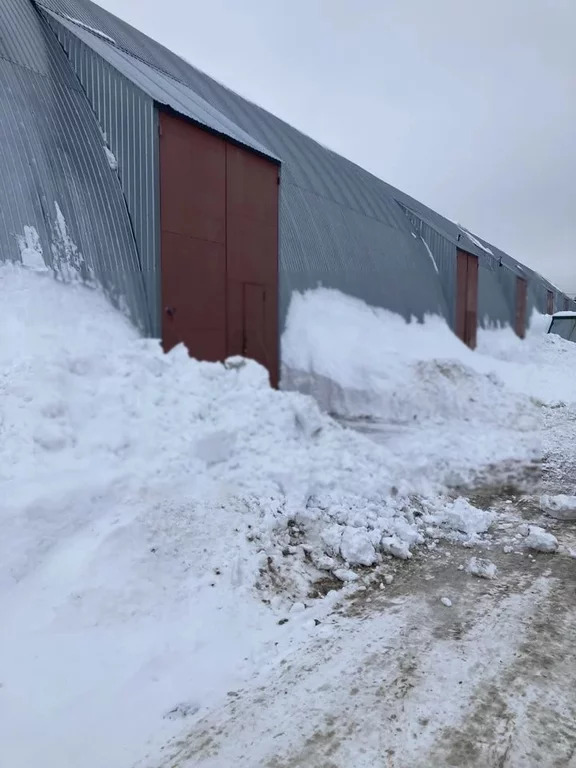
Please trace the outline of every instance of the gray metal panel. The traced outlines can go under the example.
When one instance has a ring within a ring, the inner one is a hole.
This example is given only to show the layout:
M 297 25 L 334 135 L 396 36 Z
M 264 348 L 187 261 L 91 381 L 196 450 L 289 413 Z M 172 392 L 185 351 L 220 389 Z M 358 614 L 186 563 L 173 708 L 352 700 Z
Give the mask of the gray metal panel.
M 118 173 L 132 225 L 142 267 L 153 336 L 160 336 L 160 252 L 157 149 L 158 137 L 156 114 L 153 100 L 130 82 L 59 22 L 49 18 L 49 22 L 65 51 L 105 134 L 107 143 L 118 163 Z
M 81 277 L 91 274 L 117 304 L 126 307 L 135 323 L 146 333 L 150 332 L 140 264 L 117 176 L 111 172 L 103 151 L 100 130 L 85 96 L 58 79 L 64 62 L 69 65 L 55 38 L 46 28 L 38 15 L 33 15 L 27 27 L 15 31 L 33 47 L 51 46 L 50 59 L 62 58 L 59 67 L 49 75 L 0 59 L 0 190 L 0 257 L 18 262 L 21 258 L 18 242 L 26 227 L 34 227 L 38 233 L 45 260 L 49 266 L 54 266 L 58 209 L 63 213 L 69 235 L 82 255 Z M 0 6 L 0 27 L 4 28 L 5 15 L 14 9 Z
M 447 308 L 434 267 L 422 244 L 404 232 L 318 196 L 295 185 L 282 182 L 280 198 L 280 237 L 283 249 L 280 306 L 281 327 L 293 292 L 319 286 L 335 288 L 364 300 L 373 305 L 385 307 L 408 318 L 415 316 L 421 319 L 426 312 L 446 316 Z
M 159 103 L 170 107 L 181 114 L 210 129 L 262 154 L 277 160 L 278 158 L 259 142 L 255 140 L 193 91 L 186 85 L 155 69 L 143 61 L 116 47 L 109 41 L 89 31 L 65 17 L 46 11 L 46 16 L 67 30 L 89 47 L 146 94 Z
M 45 37 L 50 32 L 38 26 L 38 14 L 33 5 L 27 0 L 2 0 L 0 12 L 0 58 L 7 60 L 40 74 L 56 77 L 60 82 L 65 83 L 68 87 L 81 90 L 68 65 L 65 58 L 57 46 L 46 44 Z
M 454 330 L 455 325 L 457 282 L 456 266 L 457 262 L 457 247 L 433 227 L 421 219 L 413 212 L 399 204 L 398 207 L 408 219 L 414 231 L 421 239 L 432 256 L 439 273 L 443 292 L 447 307 L 447 318 L 450 325 Z

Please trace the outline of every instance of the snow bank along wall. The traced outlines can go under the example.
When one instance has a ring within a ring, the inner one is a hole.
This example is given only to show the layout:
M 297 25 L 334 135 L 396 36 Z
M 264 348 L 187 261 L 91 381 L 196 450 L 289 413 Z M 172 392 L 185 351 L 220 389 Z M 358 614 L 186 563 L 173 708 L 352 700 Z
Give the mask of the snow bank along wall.
M 576 306 L 546 281 L 498 249 L 310 139 L 282 121 L 223 87 L 144 35 L 87 0 L 4 0 L 0 9 L 0 173 L 0 257 L 46 264 L 62 279 L 91 280 L 101 284 L 115 303 L 124 307 L 144 334 L 162 337 L 166 348 L 184 340 L 193 355 L 210 360 L 242 352 L 266 364 L 275 383 L 278 370 L 278 340 L 293 292 L 324 285 L 409 317 L 440 313 L 463 340 L 473 347 L 477 324 L 510 324 L 520 336 L 533 309 L 543 312 Z

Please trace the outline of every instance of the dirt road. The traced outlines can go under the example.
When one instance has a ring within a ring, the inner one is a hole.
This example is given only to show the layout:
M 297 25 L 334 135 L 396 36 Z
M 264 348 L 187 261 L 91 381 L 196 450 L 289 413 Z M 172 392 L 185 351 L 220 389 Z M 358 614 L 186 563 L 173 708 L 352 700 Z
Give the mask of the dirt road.
M 536 485 L 532 472 L 529 489 L 507 484 L 484 484 L 467 493 L 474 503 L 497 511 L 496 529 L 480 545 L 470 548 L 440 542 L 435 548 L 422 550 L 409 562 L 387 561 L 375 583 L 342 602 L 337 612 L 318 624 L 314 641 L 284 662 L 279 673 L 265 676 L 257 688 L 232 692 L 226 705 L 194 724 L 180 741 L 167 747 L 163 768 L 227 768 L 232 765 L 249 768 L 518 768 L 576 768 L 576 550 L 576 522 L 557 522 L 541 513 L 539 501 L 541 492 L 571 493 L 576 461 L 555 429 L 565 429 L 565 421 L 554 417 L 547 432 L 550 445 Z M 556 554 L 532 553 L 523 545 L 522 528 L 526 523 L 542 525 L 557 536 L 561 546 Z M 489 558 L 498 568 L 495 579 L 480 579 L 466 571 L 471 556 Z

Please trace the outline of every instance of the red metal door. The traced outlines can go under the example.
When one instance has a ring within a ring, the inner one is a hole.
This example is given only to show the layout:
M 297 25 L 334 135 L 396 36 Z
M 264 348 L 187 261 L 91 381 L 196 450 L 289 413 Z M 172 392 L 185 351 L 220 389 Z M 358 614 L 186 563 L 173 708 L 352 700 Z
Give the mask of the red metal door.
M 166 352 L 180 341 L 186 345 L 191 355 L 200 359 L 214 361 L 225 359 L 226 354 L 226 147 L 223 141 L 179 118 L 160 112 L 160 152 L 162 316 L 163 345 Z
M 266 291 L 264 286 L 250 283 L 244 283 L 243 288 L 243 348 L 242 352 L 243 356 L 256 360 L 266 367 L 268 364 L 266 344 Z
M 525 338 L 526 328 L 527 289 L 527 283 L 525 279 L 517 276 L 516 285 L 516 298 L 515 321 L 515 333 L 521 338 Z
M 477 335 L 478 291 L 478 257 L 458 249 L 457 254 L 457 284 L 456 307 L 456 319 L 455 328 L 457 336 L 465 343 L 472 348 L 476 347 Z
M 267 367 L 272 385 L 277 386 L 279 374 L 278 323 L 278 168 L 266 160 L 232 145 L 227 145 L 227 277 L 228 305 L 228 354 L 243 354 L 257 360 Z
M 204 360 L 222 360 L 231 355 L 243 354 L 256 359 L 268 368 L 272 385 L 277 386 L 279 373 L 278 328 L 278 165 L 211 134 L 179 117 L 160 111 L 160 181 L 161 203 L 162 325 L 164 349 L 168 350 L 179 342 L 185 343 L 191 355 Z
M 554 295 L 552 291 L 547 291 L 547 307 L 546 311 L 548 315 L 550 315 L 554 314 Z

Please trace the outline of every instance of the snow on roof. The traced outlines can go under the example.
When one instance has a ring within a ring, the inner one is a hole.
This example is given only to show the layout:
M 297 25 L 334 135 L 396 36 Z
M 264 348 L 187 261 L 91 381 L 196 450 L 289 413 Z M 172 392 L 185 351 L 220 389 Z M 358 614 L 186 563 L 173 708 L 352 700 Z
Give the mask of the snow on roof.
M 554 313 L 553 318 L 572 318 L 576 317 L 576 311 L 562 311 Z
M 116 45 L 116 41 L 111 37 L 100 30 L 93 27 L 77 19 L 66 14 L 60 14 L 76 25 L 81 27 L 86 30 Z
M 494 252 L 490 248 L 485 245 L 476 237 L 460 224 L 457 224 L 458 228 L 465 234 L 472 243 L 485 252 L 490 255 L 494 257 Z

